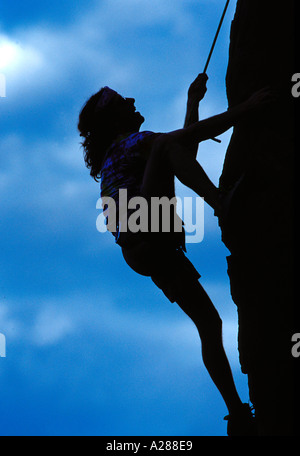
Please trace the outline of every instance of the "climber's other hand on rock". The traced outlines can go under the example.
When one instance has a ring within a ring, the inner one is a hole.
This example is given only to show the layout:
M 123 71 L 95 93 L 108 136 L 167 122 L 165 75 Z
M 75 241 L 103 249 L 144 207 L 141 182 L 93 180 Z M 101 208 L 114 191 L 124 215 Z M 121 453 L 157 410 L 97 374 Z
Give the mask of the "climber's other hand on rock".
M 273 102 L 275 98 L 273 93 L 270 87 L 266 87 L 264 88 L 259 90 L 254 93 L 246 102 L 250 110 L 257 110 L 267 106 L 268 105 L 272 102 Z

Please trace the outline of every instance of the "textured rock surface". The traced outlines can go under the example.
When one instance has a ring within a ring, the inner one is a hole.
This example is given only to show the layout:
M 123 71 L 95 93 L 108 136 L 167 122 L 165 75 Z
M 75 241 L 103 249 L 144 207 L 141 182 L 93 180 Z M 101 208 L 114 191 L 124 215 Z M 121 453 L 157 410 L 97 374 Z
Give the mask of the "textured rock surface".
M 242 371 L 248 375 L 251 400 L 255 406 L 261 435 L 291 435 L 293 426 L 293 378 L 291 350 L 291 336 L 295 330 L 293 320 L 293 222 L 294 127 L 291 91 L 291 78 L 294 71 L 293 60 L 293 13 L 292 2 L 275 2 L 271 0 L 238 0 L 236 13 L 232 23 L 229 62 L 227 77 L 227 90 L 229 106 L 233 106 L 249 97 L 254 91 L 266 86 L 272 86 L 278 93 L 277 103 L 269 110 L 251 120 L 244 121 L 235 127 L 227 153 L 220 182 L 220 186 L 229 187 L 244 173 L 244 177 L 235 194 L 227 224 L 222 227 L 223 241 L 232 253 L 228 258 L 228 273 L 230 278 L 232 297 L 238 309 L 239 321 L 239 349 Z

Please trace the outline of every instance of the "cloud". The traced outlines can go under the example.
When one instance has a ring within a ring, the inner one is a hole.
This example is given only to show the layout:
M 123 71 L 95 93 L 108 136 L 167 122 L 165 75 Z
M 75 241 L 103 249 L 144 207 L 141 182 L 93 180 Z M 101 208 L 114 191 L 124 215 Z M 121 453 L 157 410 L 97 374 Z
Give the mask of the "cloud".
M 28 28 L 17 28 L 8 35 L 0 34 L 0 48 L 5 51 L 2 67 L 7 79 L 8 96 L 16 102 L 21 95 L 29 102 L 38 99 L 47 101 L 54 95 L 65 94 L 84 84 L 88 90 L 96 90 L 107 81 L 118 90 L 136 90 L 140 93 L 139 85 L 142 80 L 144 85 L 159 94 L 176 84 L 177 75 L 173 73 L 172 78 L 170 72 L 180 64 L 182 74 L 185 74 L 186 55 L 192 58 L 204 50 L 204 37 L 207 27 L 206 19 L 202 13 L 197 18 L 188 5 L 195 7 L 195 2 L 148 0 L 115 0 L 101 2 L 83 14 L 76 16 L 63 28 L 58 25 L 56 27 L 38 23 Z M 185 48 L 194 41 L 193 50 L 189 45 L 189 53 Z M 191 38 L 197 35 L 197 42 Z M 164 81 L 160 76 L 165 73 Z M 177 78 L 177 87 L 181 80 Z M 200 12 L 202 6 L 197 5 Z
M 17 102 L 21 100 L 28 103 L 34 101 L 39 103 L 48 101 L 54 96 L 62 95 L 64 91 L 68 93 L 73 90 L 76 83 L 80 77 L 88 83 L 97 78 L 99 84 L 102 79 L 111 80 L 113 84 L 132 76 L 130 65 L 119 64 L 117 60 L 112 58 L 109 48 L 105 44 L 101 32 L 95 34 L 95 41 L 91 43 L 89 34 L 81 32 L 80 24 L 62 31 L 38 26 L 30 29 L 16 31 L 13 36 L 0 36 L 0 49 L 5 51 L 1 70 L 5 75 L 7 83 L 7 97 L 12 101 Z
M 65 310 L 50 306 L 44 307 L 44 305 L 37 315 L 33 328 L 31 330 L 31 338 L 35 345 L 39 346 L 43 346 L 57 344 L 63 339 L 76 330 L 76 326 L 71 316 L 67 314 Z
M 135 79 L 137 58 L 120 59 L 122 35 L 126 36 L 130 28 L 143 27 L 149 24 L 155 24 L 167 21 L 179 20 L 181 16 L 170 4 L 155 1 L 154 5 L 147 1 L 142 3 L 132 0 L 125 2 L 116 0 L 112 2 L 102 2 L 94 10 L 87 12 L 84 16 L 79 16 L 62 29 L 58 27 L 51 27 L 37 24 L 26 29 L 20 28 L 16 30 L 10 35 L 0 35 L 0 48 L 2 56 L 0 63 L 0 70 L 6 74 L 9 92 L 8 96 L 15 98 L 26 94 L 32 99 L 39 95 L 47 99 L 49 93 L 58 93 L 68 86 L 74 83 L 78 76 L 85 77 L 89 80 L 109 80 L 112 85 L 126 84 L 130 79 Z M 117 30 L 118 36 L 117 41 L 113 35 Z
M 11 38 L 2 34 L 0 37 L 0 54 L 2 54 L 2 58 L 0 62 L 0 70 L 5 75 L 7 83 L 7 97 L 16 96 L 22 94 L 23 96 L 31 92 L 34 85 L 37 82 L 42 70 L 45 68 L 45 57 L 39 48 L 26 40 L 21 39 L 21 43 L 18 39 Z
M 2 34 L 0 37 L 0 71 L 4 71 L 8 73 L 10 77 L 16 77 L 19 72 L 26 69 L 28 75 L 33 74 L 37 69 L 43 65 L 43 57 L 41 53 L 35 48 L 29 44 L 20 44 L 17 40 L 17 42 L 12 40 L 8 37 Z M 24 76 L 23 74 L 19 74 L 20 77 Z
M 0 333 L 2 333 L 5 337 L 10 339 L 11 340 L 17 339 L 20 336 L 18 336 L 21 332 L 22 323 L 20 321 L 18 316 L 14 317 L 11 314 L 8 304 L 2 299 L 1 298 L 0 305 Z
M 83 157 L 78 140 L 72 136 L 57 142 L 53 137 L 28 141 L 25 134 L 10 133 L 0 138 L 0 148 L 2 152 L 0 160 L 0 185 L 3 197 L 0 203 L 2 207 L 32 206 L 39 201 L 43 204 L 58 204 L 66 199 L 72 198 L 84 191 L 81 180 L 84 175 Z M 22 185 L 24 191 L 20 192 L 16 182 Z
M 156 312 L 146 315 L 142 310 L 139 312 L 129 307 L 125 309 L 112 294 L 103 294 L 100 298 L 94 294 L 88 293 L 84 295 L 68 295 L 64 297 L 33 297 L 29 303 L 21 299 L 17 302 L 11 301 L 0 307 L 0 331 L 6 336 L 8 346 L 13 342 L 21 343 L 37 350 L 53 346 L 63 346 L 67 340 L 84 340 L 93 339 L 93 344 L 102 344 L 109 341 L 122 341 L 122 344 L 136 344 L 142 347 L 152 347 L 152 350 L 168 353 L 169 360 L 175 356 L 180 358 L 182 363 L 188 366 L 198 365 L 200 358 L 200 340 L 196 328 L 190 319 L 180 311 L 166 316 Z M 235 316 L 227 314 L 223 321 L 224 344 L 233 363 L 237 366 L 237 326 Z M 217 294 L 223 301 L 228 291 L 224 285 L 212 283 L 207 288 L 214 300 L 218 304 Z M 28 310 L 22 315 L 18 312 L 21 307 Z
M 4 37 L 0 35 L 0 69 L 1 71 L 11 64 L 12 62 L 16 61 L 19 49 L 18 50 L 18 46 L 8 40 Z

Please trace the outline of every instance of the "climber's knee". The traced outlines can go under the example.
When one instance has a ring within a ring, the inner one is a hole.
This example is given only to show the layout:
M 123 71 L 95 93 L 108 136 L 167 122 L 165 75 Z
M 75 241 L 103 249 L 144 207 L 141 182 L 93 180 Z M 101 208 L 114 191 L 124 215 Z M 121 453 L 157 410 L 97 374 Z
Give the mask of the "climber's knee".
M 211 300 L 202 286 L 199 281 L 192 280 L 187 282 L 185 288 L 177 302 L 182 309 L 192 320 L 195 324 L 199 332 L 203 335 L 216 335 L 222 333 L 222 321 L 218 313 Z
M 197 302 L 196 325 L 201 337 L 205 337 L 206 339 L 217 340 L 221 336 L 222 332 L 222 321 L 218 312 L 211 300 L 200 283 L 197 289 Z

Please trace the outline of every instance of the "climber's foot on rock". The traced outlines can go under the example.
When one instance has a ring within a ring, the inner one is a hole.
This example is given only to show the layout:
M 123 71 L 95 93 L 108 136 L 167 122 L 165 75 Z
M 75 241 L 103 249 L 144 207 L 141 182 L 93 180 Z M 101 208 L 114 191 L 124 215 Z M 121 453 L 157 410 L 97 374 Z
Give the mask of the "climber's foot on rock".
M 246 403 L 242 405 L 240 410 L 235 412 L 223 418 L 228 421 L 227 428 L 227 432 L 228 436 L 257 436 L 257 428 L 256 419 L 254 415 L 250 406 Z

